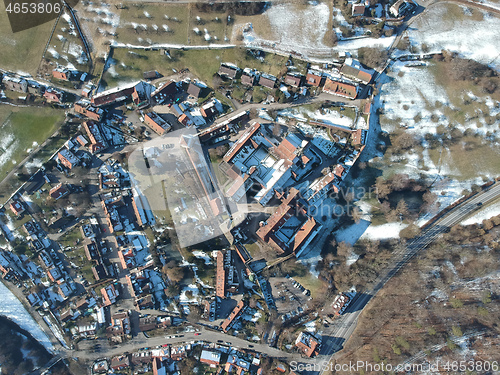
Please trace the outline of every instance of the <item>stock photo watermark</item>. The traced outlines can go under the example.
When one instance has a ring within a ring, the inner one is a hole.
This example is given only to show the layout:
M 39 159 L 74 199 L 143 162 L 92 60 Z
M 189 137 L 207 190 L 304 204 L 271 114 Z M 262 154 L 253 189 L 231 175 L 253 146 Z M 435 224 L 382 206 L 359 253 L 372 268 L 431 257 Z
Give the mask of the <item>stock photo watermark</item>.
M 385 373 L 389 372 L 398 373 L 410 373 L 417 374 L 447 372 L 467 372 L 498 371 L 500 366 L 498 361 L 480 361 L 476 360 L 452 361 L 444 361 L 437 360 L 423 364 L 407 363 L 394 365 L 387 363 L 373 363 L 366 361 L 351 361 L 344 363 L 333 363 L 329 362 L 315 363 L 300 363 L 296 361 L 289 362 L 291 371 L 330 372 L 344 372 L 357 373 L 361 372 L 380 373 Z

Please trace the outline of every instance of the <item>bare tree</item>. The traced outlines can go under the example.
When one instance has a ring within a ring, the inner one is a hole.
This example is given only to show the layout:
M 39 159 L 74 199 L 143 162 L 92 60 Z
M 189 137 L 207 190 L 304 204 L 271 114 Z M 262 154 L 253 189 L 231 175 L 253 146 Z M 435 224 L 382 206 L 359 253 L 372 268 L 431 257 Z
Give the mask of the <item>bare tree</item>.
M 343 241 L 337 245 L 337 255 L 341 257 L 347 258 L 349 256 L 353 249 L 351 245 Z
M 392 191 L 387 181 L 382 177 L 378 177 L 376 180 L 375 186 L 376 192 L 378 199 L 383 199 L 387 197 Z
M 404 217 L 405 216 L 408 214 L 408 206 L 404 199 L 401 199 L 398 203 L 396 209 L 397 214 L 398 214 Z
M 274 123 L 272 132 L 275 137 L 279 137 L 281 134 L 281 124 L 279 123 Z
M 176 262 L 172 261 L 170 261 L 170 262 L 164 265 L 162 269 L 163 273 L 167 276 L 172 283 L 177 283 L 181 281 L 184 277 L 185 275 L 185 271 L 183 267 L 179 267 Z

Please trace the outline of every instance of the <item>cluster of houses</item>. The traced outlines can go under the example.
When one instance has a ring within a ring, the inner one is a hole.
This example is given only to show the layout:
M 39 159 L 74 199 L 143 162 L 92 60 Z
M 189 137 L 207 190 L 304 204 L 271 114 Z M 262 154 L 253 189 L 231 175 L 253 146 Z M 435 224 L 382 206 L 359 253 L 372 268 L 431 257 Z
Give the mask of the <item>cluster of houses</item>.
M 74 69 L 71 69 L 67 67 L 63 67 L 61 66 L 54 69 L 53 69 L 52 73 L 52 77 L 59 80 L 64 81 L 74 81 L 85 82 L 87 78 L 87 73 L 81 72 Z
M 200 341 L 191 341 L 191 342 L 179 345 L 164 344 L 152 349 L 147 348 L 128 354 L 124 354 L 113 357 L 110 359 L 101 359 L 95 362 L 92 367 L 93 374 L 104 374 L 122 371 L 132 370 L 136 373 L 152 372 L 153 375 L 166 375 L 172 373 L 176 373 L 177 369 L 176 362 L 182 360 L 191 355 L 194 348 L 200 347 L 199 362 L 203 365 L 210 367 L 212 371 L 217 374 L 228 373 L 259 375 L 263 374 L 262 361 L 262 354 L 251 351 L 237 349 L 222 345 Z M 286 367 L 279 362 L 276 369 L 281 372 L 286 372 Z
M 258 229 L 257 236 L 274 247 L 280 253 L 294 252 L 297 256 L 320 230 L 321 226 L 312 217 L 308 217 L 305 209 L 298 209 L 297 201 L 299 197 L 296 189 L 291 190 L 286 199 L 284 195 L 285 188 L 292 183 L 297 182 L 311 171 L 314 165 L 319 165 L 323 157 L 317 149 L 313 148 L 311 143 L 293 134 L 289 134 L 281 143 L 271 137 L 260 123 L 255 122 L 231 148 L 222 159 L 229 166 L 223 170 L 234 181 L 225 194 L 238 203 L 249 189 L 256 185 L 260 188 L 255 195 L 255 199 L 264 206 L 275 196 L 283 199 L 283 203 L 268 221 Z M 284 225 L 289 220 L 285 230 L 280 230 Z
M 170 108 L 168 112 L 174 115 L 178 122 L 185 126 L 203 127 L 212 122 L 216 117 L 224 112 L 223 107 L 219 100 L 212 98 L 199 105 L 196 101 L 204 91 L 208 90 L 207 86 L 199 81 L 182 81 L 176 82 L 171 80 L 161 84 L 158 88 L 149 82 L 143 81 L 102 92 L 92 96 L 90 100 L 84 99 L 75 104 L 75 112 L 83 115 L 95 121 L 100 121 L 106 113 L 106 107 L 113 105 L 133 102 L 142 113 L 141 120 L 158 135 L 162 135 L 171 130 L 174 126 L 172 119 L 162 113 L 158 113 L 156 107 L 168 104 Z M 154 110 L 145 110 L 149 107 L 154 107 Z M 188 100 L 180 100 L 187 95 Z
M 108 233 L 112 234 L 112 244 L 99 241 L 100 229 L 96 219 L 81 225 L 85 258 L 92 264 L 91 269 L 97 288 L 79 291 L 50 242 L 34 220 L 23 224 L 29 245 L 37 255 L 39 266 L 26 257 L 4 252 L 0 252 L 0 272 L 4 278 L 18 280 L 29 278 L 38 288 L 27 296 L 30 304 L 50 309 L 63 327 L 68 322 L 75 323 L 70 331 L 73 337 L 94 338 L 102 327 L 109 340 L 120 343 L 131 336 L 130 312 L 122 311 L 112 314 L 112 308 L 123 294 L 122 286 L 128 288 L 138 311 L 165 307 L 166 283 L 154 265 L 146 235 L 135 229 L 153 225 L 155 220 L 147 199 L 138 189 L 131 187 L 129 175 L 118 162 L 110 159 L 99 168 L 100 201 Z M 224 194 L 237 204 L 251 188 L 256 188 L 255 199 L 264 207 L 276 198 L 282 202 L 274 213 L 259 225 L 255 236 L 281 254 L 295 254 L 298 258 L 323 228 L 309 208 L 319 206 L 331 191 L 338 192 L 339 186 L 363 150 L 366 140 L 366 129 L 350 130 L 350 143 L 342 156 L 327 172 L 300 191 L 290 187 L 302 181 L 329 157 L 310 140 L 291 132 L 282 139 L 274 137 L 265 125 L 255 121 L 241 136 L 223 157 L 222 169 L 231 182 Z M 183 135 L 180 142 L 209 200 L 209 205 L 215 217 L 225 212 L 224 198 L 215 193 L 210 170 L 202 162 L 205 158 L 191 146 L 195 142 L 214 144 L 229 137 L 241 121 L 248 118 L 249 111 L 240 112 L 217 124 L 205 127 L 224 111 L 221 103 L 214 97 L 201 104 L 176 100 L 182 93 L 195 100 L 203 96 L 204 84 L 198 81 L 180 82 L 168 81 L 157 88 L 146 80 L 134 84 L 100 93 L 74 103 L 74 112 L 89 119 L 82 123 L 83 134 L 71 138 L 57 153 L 58 168 L 70 170 L 79 165 L 86 166 L 90 158 L 87 154 L 98 154 L 114 144 L 103 123 L 108 106 L 132 101 L 142 111 L 149 107 L 168 104 L 180 124 L 202 128 L 195 140 Z M 218 74 L 228 79 L 241 79 L 242 84 L 250 87 L 258 84 L 271 89 L 285 85 L 296 88 L 317 87 L 328 93 L 352 99 L 357 97 L 363 85 L 369 85 L 373 74 L 354 60 L 348 58 L 338 70 L 308 69 L 306 76 L 290 70 L 281 80 L 271 75 L 222 63 Z M 244 273 L 237 272 L 235 262 L 239 256 L 246 268 L 247 276 L 258 273 L 250 256 L 242 244 L 236 243 L 236 250 L 217 251 L 215 299 L 211 296 L 205 300 L 205 317 L 212 322 L 217 315 L 218 301 L 236 293 Z M 93 373 L 103 373 L 142 366 L 158 374 L 166 374 L 170 361 L 185 358 L 192 348 L 187 344 L 183 346 L 165 346 L 150 351 L 118 356 L 95 364 Z M 227 348 L 203 347 L 200 362 L 221 370 L 262 374 L 258 358 Z M 8 75 L 0 77 L 4 86 L 11 90 L 45 96 L 48 101 L 58 102 L 58 90 L 42 87 L 35 82 Z M 142 112 L 144 124 L 160 136 L 170 131 L 175 125 L 156 109 Z M 221 323 L 220 328 L 225 333 L 237 328 L 248 307 L 242 299 Z M 307 357 L 318 354 L 321 343 L 314 335 L 304 332 L 297 338 L 296 345 Z M 172 326 L 172 318 L 140 316 L 138 330 L 145 331 Z M 68 69 L 54 69 L 53 78 L 66 81 L 85 80 L 84 76 Z M 61 182 L 51 188 L 48 196 L 57 201 L 71 193 L 71 187 Z M 262 276 L 256 277 L 269 309 L 275 308 L 269 284 Z M 19 198 L 11 200 L 10 209 L 17 217 L 24 214 L 27 205 Z M 105 256 L 110 246 L 117 251 L 119 263 L 111 264 Z M 115 280 L 119 265 L 125 272 L 126 286 Z
M 249 277 L 256 271 L 251 268 L 252 258 L 246 249 L 242 244 L 237 243 L 234 250 L 230 249 L 217 251 L 216 256 L 215 297 L 207 297 L 204 302 L 204 312 L 203 317 L 210 321 L 214 321 L 218 316 L 218 308 L 222 300 L 229 298 L 236 294 L 239 286 L 242 281 L 239 276 L 240 274 L 237 270 L 236 262 L 239 257 L 245 267 L 245 271 L 242 277 Z M 221 329 L 225 332 L 230 330 L 244 311 L 245 305 L 242 300 L 237 305 L 221 324 Z M 270 308 L 274 308 L 272 302 Z M 268 299 L 266 294 L 266 300 Z
M 76 284 L 66 269 L 59 255 L 41 227 L 34 219 L 23 224 L 22 229 L 26 235 L 26 239 L 35 256 L 37 263 L 23 255 L 17 255 L 12 252 L 0 252 L 0 270 L 4 278 L 14 281 L 21 282 L 28 281 L 31 285 L 25 284 L 30 290 L 26 297 L 30 305 L 36 308 L 42 308 L 55 314 L 62 323 L 79 316 L 81 311 L 96 304 L 96 298 L 85 298 L 85 304 L 81 300 L 75 301 L 78 292 Z
M 281 143 L 271 137 L 260 123 L 255 122 L 233 145 L 222 159 L 229 166 L 225 169 L 227 176 L 234 181 L 226 193 L 234 202 L 239 202 L 246 192 L 255 184 L 259 184 L 262 188 L 255 194 L 255 199 L 263 206 L 267 205 L 277 191 L 282 191 L 286 185 L 294 181 L 298 181 L 312 170 L 314 165 L 321 162 L 321 156 L 307 140 L 299 138 L 296 134 L 289 134 Z
M 231 63 L 222 63 L 218 72 L 220 76 L 231 80 L 240 79 L 242 84 L 248 87 L 258 85 L 271 89 L 279 87 L 286 96 L 290 96 L 284 85 L 290 86 L 295 88 L 308 87 L 313 87 L 322 88 L 323 92 L 351 99 L 357 98 L 362 88 L 360 85 L 369 85 L 373 76 L 373 71 L 365 68 L 357 61 L 351 58 L 347 58 L 340 68 L 334 68 L 330 70 L 313 69 L 309 69 L 305 76 L 298 72 L 294 71 L 288 71 L 281 81 L 275 76 L 246 68 L 242 70 L 237 66 Z
M 64 103 L 67 98 L 67 93 L 59 89 L 41 84 L 34 80 L 11 74 L 2 74 L 0 71 L 0 81 L 5 89 L 23 94 L 18 99 L 26 100 L 28 95 L 35 97 L 43 97 L 47 102 L 54 103 Z
M 290 133 L 281 142 L 272 137 L 263 125 L 256 121 L 232 146 L 223 158 L 223 170 L 232 182 L 225 194 L 237 203 L 251 189 L 256 190 L 255 199 L 263 206 L 267 205 L 272 198 L 278 198 L 282 202 L 273 215 L 261 224 L 256 233 L 258 238 L 272 247 L 280 254 L 294 253 L 298 257 L 323 227 L 311 214 L 325 199 L 330 191 L 339 192 L 339 186 L 365 147 L 366 137 L 366 129 L 349 130 L 351 144 L 338 149 L 344 153 L 326 174 L 299 190 L 290 187 L 299 182 L 325 160 L 326 156 L 309 141 L 294 133 Z

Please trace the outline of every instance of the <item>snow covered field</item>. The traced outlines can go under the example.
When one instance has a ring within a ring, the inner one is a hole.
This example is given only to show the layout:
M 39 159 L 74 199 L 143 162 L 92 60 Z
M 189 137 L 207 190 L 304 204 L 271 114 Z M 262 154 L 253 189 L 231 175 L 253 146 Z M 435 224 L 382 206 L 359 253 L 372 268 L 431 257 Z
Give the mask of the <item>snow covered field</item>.
M 284 44 L 314 47 L 326 47 L 323 43 L 323 38 L 328 29 L 328 23 L 330 16 L 330 10 L 327 4 L 314 2 L 310 2 L 304 9 L 295 4 L 281 4 L 271 6 L 265 13 L 268 17 L 272 28 L 279 41 Z
M 464 14 L 464 18 L 455 18 L 448 15 L 450 6 L 455 8 L 455 5 L 440 4 L 433 7 L 426 12 L 425 16 L 419 17 L 417 21 L 413 23 L 409 35 L 412 44 L 421 45 L 425 43 L 431 52 L 439 52 L 443 49 L 446 49 L 458 52 L 464 57 L 474 59 L 481 62 L 494 65 L 500 68 L 500 57 L 498 53 L 498 40 L 500 40 L 500 18 L 489 15 L 487 12 L 481 12 L 483 19 L 479 22 L 472 18 L 472 14 L 465 7 L 461 7 Z
M 334 9 L 334 14 L 328 5 L 314 1 L 309 1 L 306 6 L 289 3 L 270 6 L 263 15 L 268 17 L 273 35 L 262 35 L 261 30 L 254 30 L 251 24 L 244 25 L 240 24 L 235 26 L 234 30 L 246 29 L 244 36 L 245 44 L 249 46 L 268 46 L 285 51 L 293 51 L 322 61 L 332 56 L 334 52 L 349 52 L 357 56 L 357 50 L 362 47 L 368 47 L 389 48 L 393 42 L 396 36 L 389 37 L 375 38 L 364 36 L 365 30 L 361 28 L 356 28 L 355 38 L 341 40 L 332 48 L 324 44 L 325 34 L 330 31 L 329 22 L 333 16 L 339 24 L 348 25 L 339 10 Z M 334 31 L 340 36 L 340 28 Z
M 0 295 L 2 299 L 2 303 L 0 305 L 0 314 L 9 318 L 21 327 L 26 330 L 49 351 L 53 351 L 54 349 L 49 339 L 37 323 L 31 316 L 18 299 L 10 291 L 4 284 L 0 282 Z
M 387 80 L 389 82 L 382 86 L 381 97 L 385 117 L 394 121 L 397 125 L 382 123 L 383 130 L 391 132 L 395 130 L 395 126 L 406 125 L 410 128 L 410 131 L 423 135 L 427 133 L 435 134 L 437 126 L 446 124 L 447 120 L 438 109 L 434 110 L 427 109 L 430 103 L 433 107 L 437 101 L 445 105 L 449 105 L 449 100 L 445 90 L 437 85 L 433 76 L 426 66 L 420 67 L 414 67 L 408 66 L 409 62 L 403 62 L 397 61 L 391 67 L 391 72 Z M 431 121 L 431 115 L 438 116 L 438 122 Z

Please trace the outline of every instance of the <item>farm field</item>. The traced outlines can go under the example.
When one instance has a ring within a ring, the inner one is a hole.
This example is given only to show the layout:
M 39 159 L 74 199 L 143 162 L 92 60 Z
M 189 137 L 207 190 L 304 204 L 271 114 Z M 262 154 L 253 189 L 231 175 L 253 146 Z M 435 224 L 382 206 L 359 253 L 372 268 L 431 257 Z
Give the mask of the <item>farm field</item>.
M 0 180 L 3 180 L 14 165 L 21 161 L 28 155 L 27 151 L 42 143 L 52 134 L 53 134 L 62 121 L 64 116 L 63 112 L 55 110 L 51 108 L 19 108 L 7 106 L 0 106 Z
M 5 69 L 27 73 L 35 75 L 38 66 L 42 57 L 42 54 L 55 21 L 50 22 L 40 25 L 34 29 L 30 29 L 15 33 L 12 33 L 7 14 L 5 11 L 5 5 L 3 1 L 0 5 L 0 37 L 0 66 Z
M 95 56 L 99 58 L 105 57 L 110 44 L 119 44 L 141 47 L 148 47 L 152 45 L 191 45 L 226 44 L 230 42 L 234 18 L 228 22 L 228 11 L 219 11 L 201 12 L 194 4 L 185 4 L 181 5 L 156 3 L 98 4 L 88 1 L 82 1 L 77 6 L 79 17 L 82 23 L 82 28 L 92 41 Z
M 119 26 L 116 29 L 116 36 L 115 41 L 118 43 L 147 46 L 153 44 L 187 44 L 188 38 L 188 27 L 189 7 L 184 5 L 144 4 L 127 4 L 124 9 L 121 9 Z

